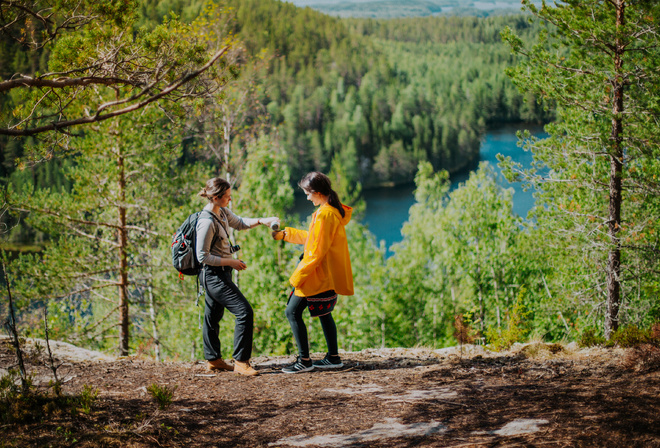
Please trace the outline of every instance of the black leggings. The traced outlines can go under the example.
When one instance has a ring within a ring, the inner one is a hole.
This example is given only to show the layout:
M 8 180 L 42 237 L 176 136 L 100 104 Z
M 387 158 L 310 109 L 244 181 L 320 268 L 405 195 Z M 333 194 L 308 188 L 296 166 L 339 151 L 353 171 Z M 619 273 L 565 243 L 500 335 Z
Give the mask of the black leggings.
M 291 326 L 298 349 L 300 358 L 309 358 L 309 346 L 307 330 L 304 320 L 302 316 L 307 306 L 307 298 L 296 296 L 295 292 L 290 298 L 285 311 L 286 316 Z M 324 334 L 329 355 L 338 355 L 337 331 L 335 322 L 331 313 L 319 317 Z

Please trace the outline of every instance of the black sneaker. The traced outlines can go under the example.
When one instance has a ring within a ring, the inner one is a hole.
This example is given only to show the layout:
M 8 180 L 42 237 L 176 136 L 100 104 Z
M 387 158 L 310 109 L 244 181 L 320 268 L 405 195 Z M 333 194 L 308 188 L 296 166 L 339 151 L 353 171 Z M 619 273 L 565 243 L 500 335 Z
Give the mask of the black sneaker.
M 283 368 L 282 371 L 285 373 L 292 374 L 305 372 L 310 371 L 314 369 L 314 365 L 312 363 L 311 359 L 306 361 L 305 361 L 298 357 L 295 362 L 291 365 Z
M 337 369 L 343 367 L 343 364 L 339 356 L 334 356 L 326 355 L 324 359 L 317 361 L 313 361 L 313 367 L 321 369 Z

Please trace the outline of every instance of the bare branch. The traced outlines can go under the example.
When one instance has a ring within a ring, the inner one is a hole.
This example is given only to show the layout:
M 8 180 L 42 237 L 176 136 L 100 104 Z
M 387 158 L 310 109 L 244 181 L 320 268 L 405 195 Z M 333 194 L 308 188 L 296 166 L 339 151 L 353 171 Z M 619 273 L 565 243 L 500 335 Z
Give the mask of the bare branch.
M 163 236 L 158 233 L 142 227 L 130 225 L 124 226 L 103 222 L 84 220 L 78 219 L 50 210 L 39 209 L 31 207 L 24 208 L 20 207 L 12 207 L 12 210 L 23 212 L 35 212 L 54 216 L 73 223 L 98 227 L 105 227 L 118 230 L 122 229 L 133 230 L 156 236 Z M 87 234 L 80 230 L 70 227 L 73 230 L 84 236 L 98 240 L 102 240 L 95 236 Z M 110 242 L 106 241 L 110 244 L 115 244 Z
M 111 303 L 116 303 L 116 300 L 113 300 L 109 298 L 104 295 L 99 293 L 99 292 L 95 290 L 90 293 L 97 297 L 101 298 L 101 299 Z M 116 310 L 118 307 L 114 309 L 111 312 Z
M 74 232 L 80 235 L 89 239 L 102 242 L 109 245 L 114 248 L 118 248 L 119 246 L 116 242 L 99 237 L 98 236 L 89 234 L 71 225 L 66 226 L 71 229 Z
M 118 286 L 121 284 L 117 282 L 108 282 L 107 284 L 99 286 L 93 286 L 87 287 L 56 296 L 47 296 L 48 299 L 57 300 L 77 294 L 81 294 L 86 292 L 90 292 L 97 289 L 102 289 L 106 288 L 110 286 Z

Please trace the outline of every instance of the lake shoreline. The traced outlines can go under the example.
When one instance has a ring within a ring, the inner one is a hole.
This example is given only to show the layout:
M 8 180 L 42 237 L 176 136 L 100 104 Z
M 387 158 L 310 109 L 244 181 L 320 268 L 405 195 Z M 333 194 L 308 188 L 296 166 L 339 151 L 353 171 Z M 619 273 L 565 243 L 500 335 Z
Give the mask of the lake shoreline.
M 481 162 L 489 162 L 497 172 L 498 180 L 504 188 L 514 188 L 514 213 L 524 217 L 534 204 L 533 191 L 522 191 L 521 183 L 510 183 L 504 179 L 498 167 L 497 154 L 503 154 L 526 166 L 531 165 L 532 155 L 518 146 L 517 130 L 528 130 L 535 136 L 545 135 L 543 124 L 529 123 L 504 123 L 500 126 L 489 126 L 480 145 L 479 156 L 463 169 L 450 174 L 451 190 L 455 189 L 469 179 L 470 173 L 476 170 Z M 388 249 L 387 256 L 393 254 L 388 250 L 393 244 L 402 241 L 401 229 L 404 223 L 408 221 L 410 208 L 415 202 L 414 194 L 415 186 L 414 182 L 403 182 L 391 187 L 363 187 L 362 196 L 366 204 L 366 209 L 360 221 L 367 226 L 378 242 L 383 241 Z M 307 201 L 301 191 L 295 191 L 294 206 L 290 213 L 298 216 L 303 223 L 314 210 L 313 205 Z

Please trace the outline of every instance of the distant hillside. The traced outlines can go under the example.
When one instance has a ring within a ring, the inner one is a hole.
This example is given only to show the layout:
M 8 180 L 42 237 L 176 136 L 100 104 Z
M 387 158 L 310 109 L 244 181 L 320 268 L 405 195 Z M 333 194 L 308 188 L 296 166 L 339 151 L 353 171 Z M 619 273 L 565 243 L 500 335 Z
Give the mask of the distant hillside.
M 481 1 L 459 0 L 317 0 L 287 0 L 298 7 L 309 7 L 329 15 L 341 17 L 380 18 L 391 18 L 437 16 L 446 15 L 477 16 L 484 17 L 494 15 L 520 13 L 520 0 L 487 0 Z

